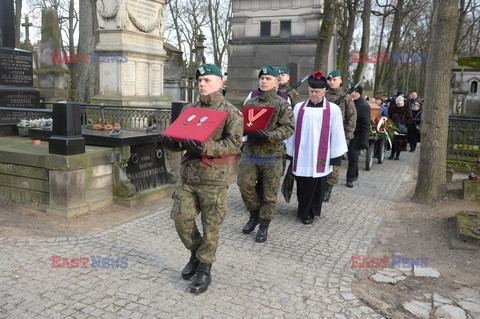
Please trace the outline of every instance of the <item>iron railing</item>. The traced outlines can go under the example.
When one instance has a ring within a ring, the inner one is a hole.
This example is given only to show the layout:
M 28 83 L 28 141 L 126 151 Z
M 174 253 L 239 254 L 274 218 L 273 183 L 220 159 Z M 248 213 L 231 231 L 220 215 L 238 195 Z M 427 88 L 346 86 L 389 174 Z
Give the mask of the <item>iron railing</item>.
M 171 117 L 171 108 L 159 107 L 137 106 L 103 105 L 105 104 L 81 104 L 81 124 L 86 125 L 90 123 L 98 123 L 100 120 L 105 121 L 110 124 L 120 123 L 121 127 L 127 129 L 142 131 L 154 124 L 156 124 L 156 130 L 160 132 L 164 130 L 170 125 Z M 44 104 L 49 104 L 48 102 L 44 102 Z
M 469 162 L 476 162 L 480 157 L 480 117 L 475 118 L 469 117 L 456 117 L 450 116 L 449 119 L 448 135 L 447 156 L 447 160 L 457 160 Z

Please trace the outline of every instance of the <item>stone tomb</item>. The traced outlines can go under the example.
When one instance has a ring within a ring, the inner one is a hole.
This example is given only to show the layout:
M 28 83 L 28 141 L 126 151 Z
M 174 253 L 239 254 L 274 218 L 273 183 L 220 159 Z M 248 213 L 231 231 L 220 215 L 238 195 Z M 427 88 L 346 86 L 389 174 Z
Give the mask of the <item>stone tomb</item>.
M 40 108 L 40 101 L 39 92 L 33 88 L 33 82 L 32 56 L 31 52 L 13 48 L 0 47 L 0 107 L 33 108 Z

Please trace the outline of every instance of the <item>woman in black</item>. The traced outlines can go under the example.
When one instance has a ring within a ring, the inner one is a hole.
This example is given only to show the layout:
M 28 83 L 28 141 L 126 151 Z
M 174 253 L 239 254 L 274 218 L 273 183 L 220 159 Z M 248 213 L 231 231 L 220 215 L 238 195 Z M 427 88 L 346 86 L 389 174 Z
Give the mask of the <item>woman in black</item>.
M 422 110 L 420 104 L 420 102 L 416 101 L 412 104 L 411 111 L 412 109 L 412 118 L 413 118 L 412 122 L 408 127 L 408 142 L 410 146 L 410 152 L 414 152 L 416 148 L 417 143 L 420 139 L 420 131 L 419 131 L 421 120 L 421 116 Z
M 399 160 L 399 156 L 402 149 L 406 147 L 407 141 L 406 135 L 408 131 L 408 127 L 413 121 L 411 109 L 406 106 L 403 96 L 398 96 L 396 99 L 396 106 L 392 108 L 392 113 L 389 109 L 389 115 L 393 123 L 394 122 L 398 129 L 398 131 L 394 138 L 391 155 L 390 155 L 389 159 Z

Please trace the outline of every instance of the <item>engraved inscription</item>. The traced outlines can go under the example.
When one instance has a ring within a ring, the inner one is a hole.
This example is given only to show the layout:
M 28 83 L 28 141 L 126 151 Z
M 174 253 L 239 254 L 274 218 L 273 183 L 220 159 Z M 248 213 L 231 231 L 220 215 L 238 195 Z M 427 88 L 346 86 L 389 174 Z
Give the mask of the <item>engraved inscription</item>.
M 0 85 L 16 85 L 20 86 L 24 85 L 29 86 L 33 85 L 32 55 L 28 52 L 24 52 L 8 50 L 0 50 Z
M 136 95 L 139 96 L 144 96 L 148 95 L 148 80 L 149 82 L 148 73 L 148 63 L 144 62 L 139 62 L 137 63 L 136 72 Z
M 135 81 L 136 83 L 135 65 L 136 63 L 132 61 L 127 62 L 129 63 L 125 63 L 121 65 L 122 71 L 122 91 L 123 95 L 135 95 Z
M 149 94 L 155 96 L 163 95 L 162 94 L 163 90 L 162 75 L 162 65 L 157 63 L 150 65 L 150 89 Z
M 147 33 L 151 32 L 155 29 L 160 25 L 163 14 L 163 5 L 159 2 L 148 0 L 128 0 L 127 10 L 130 19 L 136 28 Z

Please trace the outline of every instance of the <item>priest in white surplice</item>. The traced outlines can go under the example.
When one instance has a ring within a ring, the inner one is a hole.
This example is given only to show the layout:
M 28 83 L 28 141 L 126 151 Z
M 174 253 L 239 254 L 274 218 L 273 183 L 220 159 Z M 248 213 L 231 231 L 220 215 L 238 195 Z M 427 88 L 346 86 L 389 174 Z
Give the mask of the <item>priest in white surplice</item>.
M 297 182 L 297 194 L 298 204 L 297 217 L 302 220 L 304 224 L 311 224 L 315 216 L 320 216 L 323 196 L 326 186 L 327 175 L 333 170 L 333 166 L 340 166 L 342 155 L 348 150 L 345 137 L 341 110 L 337 105 L 324 98 L 327 89 L 327 82 L 322 73 L 317 71 L 308 78 L 309 90 L 309 100 L 295 104 L 294 112 L 295 120 L 295 133 L 287 140 L 287 154 L 292 160 L 292 171 Z

